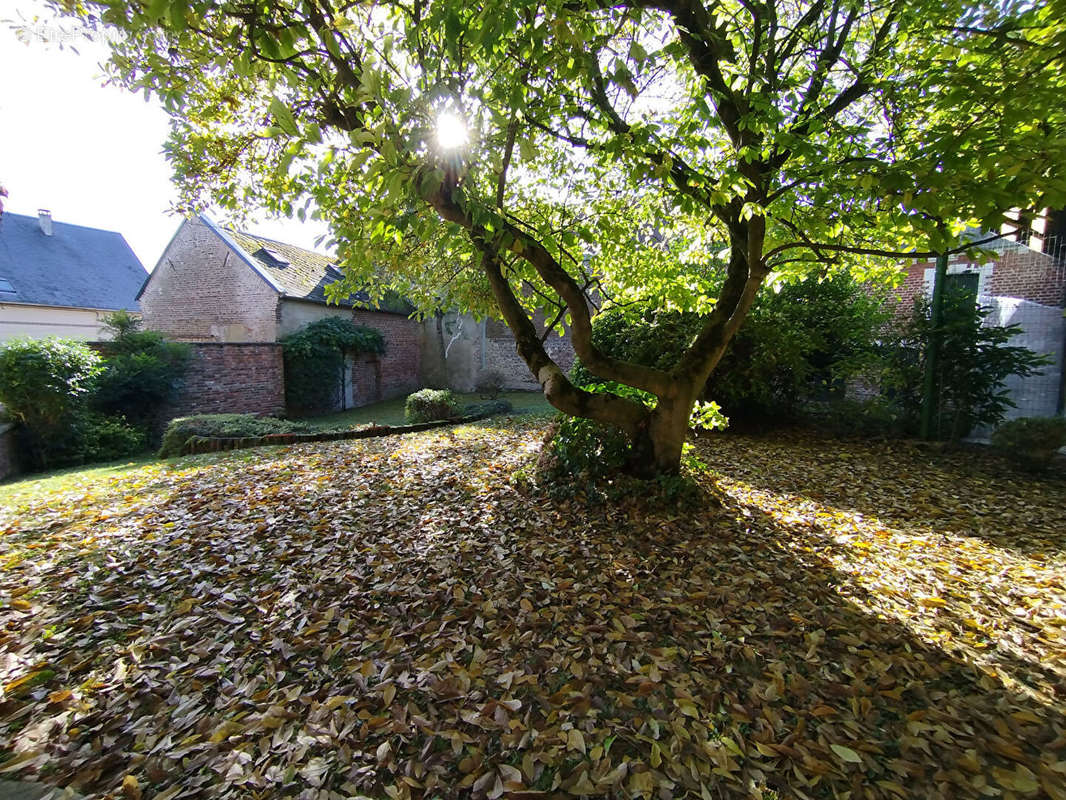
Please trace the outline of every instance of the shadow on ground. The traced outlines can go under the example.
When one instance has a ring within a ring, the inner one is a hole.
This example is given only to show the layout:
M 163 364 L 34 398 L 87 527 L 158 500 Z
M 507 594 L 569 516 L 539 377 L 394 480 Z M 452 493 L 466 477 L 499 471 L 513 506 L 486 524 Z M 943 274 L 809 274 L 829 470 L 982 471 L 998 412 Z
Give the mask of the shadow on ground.
M 720 480 L 722 507 L 687 513 L 646 512 L 638 500 L 610 508 L 521 497 L 507 485 L 508 475 L 534 451 L 542 427 L 530 422 L 508 428 L 493 424 L 389 440 L 298 447 L 175 475 L 151 507 L 97 509 L 100 519 L 56 529 L 55 539 L 97 537 L 97 558 L 55 558 L 32 548 L 0 575 L 6 695 L 0 709 L 0 736 L 23 766 L 13 772 L 96 793 L 117 792 L 125 779 L 151 797 L 317 796 L 522 797 L 529 791 L 615 797 L 896 797 L 1065 796 L 1061 763 L 1066 748 L 1061 639 L 1050 642 L 1055 658 L 1043 666 L 1030 639 L 962 648 L 931 634 L 968 613 L 952 594 L 923 606 L 922 574 L 911 601 L 878 591 L 877 570 L 893 576 L 897 566 L 875 560 L 856 573 L 840 561 L 858 545 L 827 522 L 784 519 L 763 495 Z M 780 456 L 742 442 L 721 451 L 719 469 L 775 491 L 797 491 L 803 470 L 834 464 L 831 448 L 797 448 L 788 465 L 764 472 Z M 1029 593 L 1061 600 L 1062 585 L 1039 585 L 1038 569 Z M 844 498 L 821 487 L 815 503 Z M 4 536 L 32 523 L 16 518 Z

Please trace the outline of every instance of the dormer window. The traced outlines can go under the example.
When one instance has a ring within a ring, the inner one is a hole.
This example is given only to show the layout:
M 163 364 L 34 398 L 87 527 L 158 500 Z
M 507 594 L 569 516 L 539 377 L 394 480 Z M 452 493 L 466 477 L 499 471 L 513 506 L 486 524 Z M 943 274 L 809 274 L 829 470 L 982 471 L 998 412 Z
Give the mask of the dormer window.
M 275 250 L 265 248 L 261 248 L 255 253 L 255 257 L 271 266 L 281 268 L 287 267 L 290 263 L 284 256 Z

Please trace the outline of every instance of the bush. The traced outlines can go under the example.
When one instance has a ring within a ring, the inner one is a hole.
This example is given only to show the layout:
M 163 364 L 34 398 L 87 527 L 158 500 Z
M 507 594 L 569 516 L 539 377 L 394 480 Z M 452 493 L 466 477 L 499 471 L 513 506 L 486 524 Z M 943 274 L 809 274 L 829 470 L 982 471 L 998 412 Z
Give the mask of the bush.
M 466 405 L 463 409 L 462 416 L 473 416 L 477 415 L 484 416 L 507 413 L 513 410 L 513 406 L 510 401 L 503 399 L 497 399 L 484 402 Z
M 761 291 L 746 321 L 727 348 L 705 389 L 704 398 L 718 402 L 727 416 L 745 421 L 787 419 L 795 416 L 806 403 L 839 395 L 845 380 L 869 367 L 876 359 L 876 342 L 890 316 L 882 296 L 842 272 L 819 281 L 815 275 L 801 282 L 783 285 L 777 292 L 768 287 Z M 648 366 L 671 370 L 700 330 L 706 318 L 694 313 L 669 312 L 638 306 L 608 309 L 593 320 L 593 344 L 608 354 Z M 580 385 L 602 383 L 578 362 L 570 375 Z
M 922 402 L 924 375 L 931 337 L 938 332 L 941 338 L 941 349 L 935 378 L 933 432 L 937 439 L 956 441 L 965 436 L 976 426 L 996 426 L 1014 405 L 1003 382 L 1012 375 L 1025 376 L 1036 374 L 1048 360 L 1026 348 L 1008 345 L 1009 340 L 1022 331 L 1018 325 L 995 326 L 984 323 L 992 309 L 977 305 L 972 294 L 965 291 L 947 291 L 944 296 L 943 317 L 939 332 L 932 327 L 930 298 L 918 297 L 909 319 L 905 320 L 885 349 L 882 385 L 892 400 L 897 404 L 910 432 L 917 432 Z
M 504 377 L 499 371 L 491 370 L 482 374 L 475 387 L 483 399 L 496 400 L 502 392 L 504 387 Z
M 905 432 L 906 422 L 897 405 L 881 397 L 876 397 L 866 400 L 859 400 L 847 398 L 834 399 L 810 414 L 812 423 L 819 428 L 840 437 L 898 437 Z
M 405 405 L 405 418 L 407 422 L 412 424 L 440 420 L 454 419 L 462 415 L 462 409 L 457 398 L 450 390 L 423 389 L 408 396 Z
M 144 431 L 128 424 L 122 417 L 109 417 L 97 414 L 82 415 L 75 424 L 80 450 L 80 461 L 108 461 L 122 458 L 140 453 L 147 448 L 147 437 Z
M 207 414 L 176 418 L 170 421 L 163 435 L 158 457 L 163 458 L 180 455 L 187 441 L 194 437 L 254 437 L 277 434 L 310 432 L 313 428 L 305 423 L 247 414 L 228 413 L 230 414 Z
M 168 342 L 158 332 L 141 330 L 141 321 L 122 311 L 104 318 L 114 337 L 102 347 L 107 362 L 98 380 L 93 400 L 93 406 L 103 413 L 123 417 L 147 432 L 156 422 L 162 407 L 171 400 L 179 387 L 189 356 L 189 348 L 184 344 Z
M 385 349 L 384 339 L 380 331 L 354 323 L 350 318 L 328 317 L 308 324 L 299 330 L 282 338 L 285 378 L 286 403 L 290 410 L 297 413 L 315 413 L 332 410 L 337 406 L 338 393 L 342 387 L 346 353 L 383 353 Z
M 563 416 L 556 420 L 548 429 L 536 469 L 550 482 L 574 480 L 592 482 L 621 471 L 625 465 L 630 445 L 628 438 L 619 428 L 582 418 Z
M 1051 463 L 1057 451 L 1066 444 L 1066 418 L 1017 418 L 999 427 L 992 436 L 992 444 L 1027 469 L 1037 472 L 1045 470 Z
M 94 388 L 95 380 L 102 368 L 100 356 L 82 343 L 58 338 L 40 340 L 16 339 L 0 348 L 0 402 L 6 407 L 8 416 L 21 424 L 25 453 L 32 467 L 41 468 L 77 460 L 81 450 L 75 424 Z

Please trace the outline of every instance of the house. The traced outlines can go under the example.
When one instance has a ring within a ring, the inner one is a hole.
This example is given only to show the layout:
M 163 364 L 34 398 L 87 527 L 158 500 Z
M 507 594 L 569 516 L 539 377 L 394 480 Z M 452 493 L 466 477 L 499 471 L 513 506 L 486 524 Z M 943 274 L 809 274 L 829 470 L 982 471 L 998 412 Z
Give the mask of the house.
M 181 341 L 224 344 L 273 343 L 313 321 L 336 315 L 382 331 L 387 346 L 384 356 L 367 355 L 350 358 L 341 382 L 344 391 L 338 398 L 338 410 L 408 393 L 427 385 L 472 391 L 486 378 L 499 376 L 503 388 L 536 390 L 540 387 L 516 352 L 513 336 L 503 323 L 477 320 L 459 311 L 420 320 L 412 317 L 414 309 L 399 297 L 375 304 L 362 292 L 340 303 L 327 303 L 325 287 L 342 277 L 339 269 L 327 256 L 280 242 L 222 226 L 203 214 L 183 221 L 138 296 L 147 327 Z M 550 336 L 546 344 L 565 370 L 574 361 L 569 337 Z
M 5 212 L 0 217 L 0 342 L 19 337 L 40 338 L 58 336 L 83 340 L 98 340 L 106 336 L 103 318 L 116 310 L 139 311 L 136 295 L 147 277 L 147 272 L 120 233 L 54 221 L 49 211 L 43 210 L 35 217 Z
M 146 326 L 178 341 L 227 344 L 274 343 L 309 323 L 327 317 L 345 317 L 383 332 L 387 348 L 385 355 L 351 354 L 343 378 L 343 391 L 337 398 L 338 410 L 402 395 L 420 388 L 420 356 L 421 324 L 408 317 L 413 309 L 401 300 L 374 305 L 365 294 L 334 304 L 327 303 L 324 287 L 340 278 L 340 272 L 328 257 L 308 250 L 219 225 L 204 214 L 183 221 L 138 295 Z
M 1015 376 L 1008 379 L 1006 385 L 1016 408 L 1010 409 L 1006 417 L 1051 416 L 1063 413 L 1064 351 L 1066 347 L 1066 258 L 1057 236 L 1024 236 L 1021 241 L 1005 238 L 986 245 L 992 257 L 983 261 L 966 252 L 949 258 L 946 285 L 970 292 L 978 303 L 992 310 L 987 323 L 1005 326 L 1017 323 L 1023 331 L 1011 340 L 1011 344 L 1026 347 L 1038 353 L 1050 355 L 1054 362 L 1042 369 L 1042 374 L 1023 378 Z M 909 310 L 918 296 L 932 294 L 936 262 L 917 260 L 905 267 L 906 274 L 901 290 L 901 314 Z

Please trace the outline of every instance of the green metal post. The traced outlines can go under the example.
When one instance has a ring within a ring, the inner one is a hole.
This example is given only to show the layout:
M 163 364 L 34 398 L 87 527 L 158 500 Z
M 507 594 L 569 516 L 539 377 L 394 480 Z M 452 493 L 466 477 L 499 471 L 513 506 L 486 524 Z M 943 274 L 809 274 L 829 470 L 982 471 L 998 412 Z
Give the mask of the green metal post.
M 927 345 L 927 354 L 925 368 L 920 423 L 920 437 L 927 440 L 932 438 L 934 413 L 936 406 L 936 378 L 941 346 L 943 311 L 943 292 L 947 274 L 948 256 L 945 252 L 937 255 L 931 304 L 931 328 L 930 339 Z

